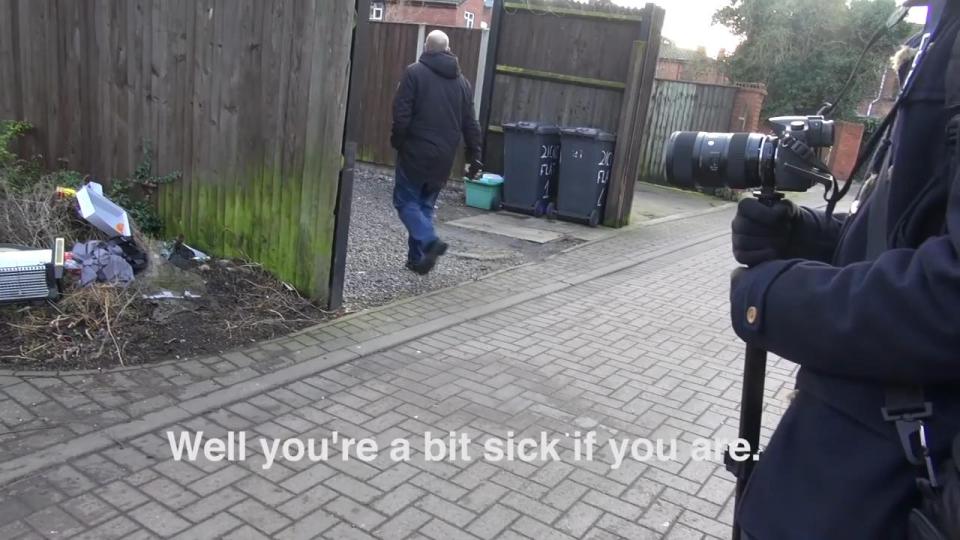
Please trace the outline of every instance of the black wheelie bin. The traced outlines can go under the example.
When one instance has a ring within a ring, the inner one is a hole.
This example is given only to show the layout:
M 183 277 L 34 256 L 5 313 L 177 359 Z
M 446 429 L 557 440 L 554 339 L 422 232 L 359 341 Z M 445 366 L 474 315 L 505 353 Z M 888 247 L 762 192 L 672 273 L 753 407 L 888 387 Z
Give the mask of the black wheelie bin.
M 548 209 L 548 216 L 597 226 L 602 219 L 613 162 L 616 135 L 597 129 L 580 127 L 561 129 L 561 152 L 558 188 L 556 203 Z
M 545 214 L 549 204 L 556 196 L 557 175 L 560 150 L 560 129 L 555 125 L 532 122 L 518 122 L 503 124 L 505 137 L 504 146 L 504 178 L 502 208 L 509 210 L 529 214 L 539 217 Z

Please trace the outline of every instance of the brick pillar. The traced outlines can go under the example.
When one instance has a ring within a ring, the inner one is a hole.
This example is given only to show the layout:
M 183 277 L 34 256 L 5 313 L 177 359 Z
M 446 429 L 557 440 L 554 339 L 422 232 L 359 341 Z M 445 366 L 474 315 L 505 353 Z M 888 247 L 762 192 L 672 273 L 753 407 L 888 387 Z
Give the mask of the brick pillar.
M 760 114 L 767 92 L 764 85 L 760 83 L 743 83 L 738 85 L 730 120 L 730 132 L 758 132 L 761 124 Z
M 835 143 L 831 150 L 826 163 L 838 180 L 846 180 L 851 173 L 857 159 L 864 130 L 864 124 L 842 121 L 837 120 L 835 124 Z

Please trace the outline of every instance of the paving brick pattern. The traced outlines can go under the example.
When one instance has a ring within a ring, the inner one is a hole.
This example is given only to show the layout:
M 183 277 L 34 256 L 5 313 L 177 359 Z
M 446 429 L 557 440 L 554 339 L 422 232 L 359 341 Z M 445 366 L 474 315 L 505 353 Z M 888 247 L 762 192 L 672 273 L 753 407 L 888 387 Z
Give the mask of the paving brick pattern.
M 100 373 L 92 371 L 59 375 L 55 372 L 13 372 L 0 369 L 0 456 L 20 456 L 67 441 L 77 436 L 134 419 L 175 403 L 211 393 L 326 353 L 352 347 L 363 341 L 432 321 L 444 316 L 511 297 L 549 282 L 559 282 L 595 266 L 598 260 L 614 261 L 624 256 L 638 256 L 705 233 L 728 228 L 729 214 L 720 212 L 699 218 L 663 224 L 631 232 L 609 241 L 588 245 L 539 264 L 519 268 L 449 290 L 396 303 L 352 317 L 348 317 L 293 336 L 259 344 L 245 351 L 186 361 Z
M 726 293 L 731 257 L 725 236 L 670 253 L 662 249 L 729 226 L 730 213 L 718 213 L 641 229 L 471 284 L 357 316 L 246 351 L 213 358 L 99 375 L 0 376 L 0 421 L 8 430 L 45 429 L 6 436 L 0 454 L 5 460 L 244 381 L 309 358 L 580 275 L 588 269 L 659 251 L 660 255 L 625 270 L 553 292 L 435 332 L 129 440 L 120 440 L 109 448 L 60 462 L 0 489 L 0 538 L 613 538 L 726 538 L 731 520 L 733 482 L 718 463 L 690 460 L 690 445 L 695 439 L 735 437 L 742 346 L 729 329 Z M 370 463 L 333 454 L 324 463 L 282 461 L 267 470 L 257 438 L 323 438 L 336 431 L 341 437 L 374 438 L 382 449 L 398 437 L 411 441 L 412 459 L 396 463 L 385 450 Z M 424 455 L 424 433 L 440 437 L 451 431 L 469 434 L 475 458 L 488 438 L 538 437 L 542 431 L 560 439 L 561 461 L 427 461 Z M 571 433 L 596 430 L 599 440 L 644 438 L 680 441 L 678 458 L 667 462 L 630 460 L 615 470 L 609 452 L 599 450 L 596 461 L 574 461 Z M 248 435 L 247 461 L 173 462 L 165 432 L 202 431 L 208 436 L 225 436 L 229 430 L 244 430 Z M 792 365 L 776 360 L 768 369 L 765 437 L 776 423 L 792 382 Z

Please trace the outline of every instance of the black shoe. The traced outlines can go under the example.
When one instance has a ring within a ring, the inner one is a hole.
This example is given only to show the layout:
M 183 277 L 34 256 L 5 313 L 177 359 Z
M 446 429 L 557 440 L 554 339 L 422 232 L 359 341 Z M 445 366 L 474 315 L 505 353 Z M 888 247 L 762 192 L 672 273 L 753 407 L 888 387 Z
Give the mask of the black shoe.
M 408 260 L 405 264 L 405 268 L 408 270 L 416 272 L 416 264 L 414 261 Z
M 420 261 L 414 264 L 412 269 L 420 275 L 426 275 L 433 269 L 439 257 L 447 252 L 448 244 L 438 239 L 428 245 L 423 256 Z

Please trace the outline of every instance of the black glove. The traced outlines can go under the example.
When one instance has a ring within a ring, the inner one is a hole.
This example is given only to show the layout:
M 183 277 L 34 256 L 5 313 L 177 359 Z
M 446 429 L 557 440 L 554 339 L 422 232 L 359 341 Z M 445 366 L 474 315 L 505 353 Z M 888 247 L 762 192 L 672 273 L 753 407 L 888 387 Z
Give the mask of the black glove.
M 478 160 L 474 160 L 467 166 L 466 176 L 471 179 L 476 179 L 479 175 L 482 170 L 483 164 Z
M 390 140 L 391 146 L 398 152 L 402 150 L 405 140 L 405 136 L 394 131 L 391 135 Z
M 783 199 L 768 207 L 758 199 L 750 198 L 739 202 L 737 214 L 732 223 L 732 241 L 734 257 L 741 264 L 752 266 L 768 261 L 783 258 L 788 248 L 794 225 L 799 218 L 799 208 L 789 200 Z

